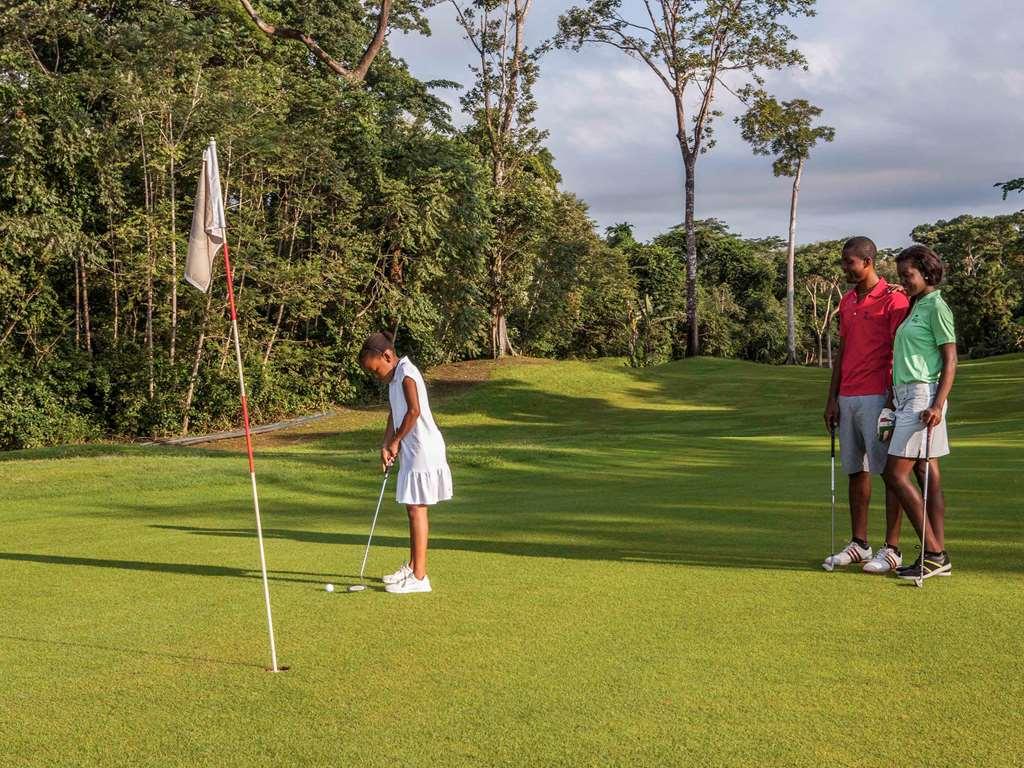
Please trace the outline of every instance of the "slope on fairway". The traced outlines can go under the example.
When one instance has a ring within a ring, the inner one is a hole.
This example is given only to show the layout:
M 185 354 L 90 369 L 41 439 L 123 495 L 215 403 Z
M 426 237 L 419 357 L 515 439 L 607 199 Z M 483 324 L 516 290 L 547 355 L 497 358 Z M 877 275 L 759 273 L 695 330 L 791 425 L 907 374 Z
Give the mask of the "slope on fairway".
M 0 681 L 0 765 L 300 766 L 663 765 L 1017 765 L 1024 748 L 1022 639 L 1024 358 L 1012 356 L 963 363 L 950 408 L 952 456 L 942 463 L 954 577 L 929 581 L 923 590 L 857 572 L 826 574 L 818 566 L 829 545 L 828 448 L 820 417 L 827 372 L 700 358 L 636 372 L 615 361 L 510 364 L 496 367 L 490 381 L 438 400 L 435 410 L 448 442 L 458 498 L 432 510 L 431 595 L 394 597 L 375 588 L 360 594 L 324 593 L 325 581 L 343 587 L 355 580 L 379 483 L 375 462 L 383 411 L 348 411 L 326 424 L 260 442 L 257 457 L 279 651 L 288 673 L 270 675 L 245 459 L 227 450 L 91 446 L 9 454 L 0 459 Z M 403 511 L 389 501 L 379 523 L 368 571 L 376 576 L 402 562 L 407 544 Z M 876 481 L 871 543 L 882 535 L 882 487 Z M 841 481 L 838 532 L 845 533 L 845 490 Z M 905 553 L 914 557 L 914 533 L 905 525 Z

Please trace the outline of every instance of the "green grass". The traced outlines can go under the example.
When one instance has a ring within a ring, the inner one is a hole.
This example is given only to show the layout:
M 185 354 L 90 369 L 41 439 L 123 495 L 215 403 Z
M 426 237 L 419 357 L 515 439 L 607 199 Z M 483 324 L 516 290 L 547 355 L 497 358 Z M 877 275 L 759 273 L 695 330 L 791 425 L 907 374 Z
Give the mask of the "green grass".
M 97 446 L 8 454 L 0 464 L 0 766 L 108 765 L 211 766 L 905 766 L 1012 766 L 1024 752 L 1022 640 L 1024 357 L 1014 356 L 962 364 L 949 413 L 954 454 L 944 463 L 953 576 L 915 589 L 892 579 L 820 571 L 829 540 L 827 440 L 820 425 L 826 372 L 702 359 L 636 372 L 615 361 L 499 366 L 492 381 L 437 404 L 456 481 L 457 500 L 432 510 L 431 596 L 396 597 L 379 592 L 325 594 L 324 581 L 347 585 L 357 572 L 379 482 L 374 460 L 382 413 L 349 413 L 333 434 L 266 443 L 257 456 L 280 657 L 292 670 L 275 676 L 261 670 L 268 661 L 245 461 L 238 454 L 209 450 Z M 376 575 L 402 561 L 406 543 L 404 512 L 389 502 L 382 514 L 369 571 Z M 881 486 L 877 482 L 871 536 L 876 544 L 882 532 Z M 846 532 L 843 488 L 838 530 Z

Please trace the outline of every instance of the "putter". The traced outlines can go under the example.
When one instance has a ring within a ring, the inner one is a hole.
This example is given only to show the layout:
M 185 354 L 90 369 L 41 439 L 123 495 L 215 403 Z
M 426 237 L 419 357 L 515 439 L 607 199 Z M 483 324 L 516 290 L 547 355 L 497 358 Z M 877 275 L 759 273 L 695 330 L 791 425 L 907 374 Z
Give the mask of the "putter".
M 350 586 L 347 591 L 352 592 L 360 592 L 366 590 L 365 578 L 364 575 L 373 534 L 390 474 L 393 462 L 392 460 L 386 467 L 379 497 L 375 512 L 372 521 L 369 535 L 360 571 L 359 579 L 359 583 Z
M 835 432 L 835 425 L 833 424 L 830 431 L 831 439 L 830 462 L 831 466 L 830 473 L 831 501 L 831 531 L 830 552 L 835 553 L 835 522 L 836 500 L 835 465 L 835 451 L 836 447 Z
M 835 551 L 835 519 L 836 497 L 835 474 L 835 453 L 836 445 L 835 426 L 833 423 L 830 428 L 831 446 L 830 454 L 831 466 L 830 477 L 831 499 L 831 533 L 829 555 L 826 561 L 830 566 L 826 569 L 830 572 L 835 569 L 832 560 Z
M 926 435 L 925 458 L 926 463 L 924 477 L 923 500 L 923 515 L 922 522 L 920 571 L 915 583 L 918 588 L 922 588 L 924 580 L 925 552 L 925 548 L 928 520 L 928 496 L 930 473 L 930 447 L 932 432 L 932 427 L 928 426 Z

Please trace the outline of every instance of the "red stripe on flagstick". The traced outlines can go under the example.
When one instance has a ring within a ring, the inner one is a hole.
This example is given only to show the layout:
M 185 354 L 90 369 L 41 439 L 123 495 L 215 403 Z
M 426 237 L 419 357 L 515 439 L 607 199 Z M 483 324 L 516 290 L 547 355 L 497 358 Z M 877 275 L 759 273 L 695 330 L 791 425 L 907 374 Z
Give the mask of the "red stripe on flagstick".
M 223 246 L 227 285 L 227 291 L 232 322 L 235 326 L 235 332 L 237 335 L 237 315 L 233 287 L 233 276 L 230 261 L 228 244 L 226 238 Z M 251 436 L 250 422 L 247 401 L 247 396 L 242 383 L 241 402 L 245 437 L 250 473 L 254 473 L 254 459 Z M 236 338 L 237 343 L 241 341 Z

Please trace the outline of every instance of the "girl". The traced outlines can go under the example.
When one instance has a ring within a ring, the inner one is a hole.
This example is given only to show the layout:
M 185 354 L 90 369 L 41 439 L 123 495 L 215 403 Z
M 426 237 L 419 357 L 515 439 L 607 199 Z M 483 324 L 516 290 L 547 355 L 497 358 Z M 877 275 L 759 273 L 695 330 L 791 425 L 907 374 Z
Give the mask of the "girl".
M 950 575 L 952 567 L 944 542 L 944 518 L 945 508 L 937 459 L 949 453 L 945 414 L 948 398 L 955 377 L 957 357 L 953 315 L 937 287 L 942 281 L 944 269 L 939 257 L 927 246 L 911 245 L 897 256 L 897 266 L 901 282 L 911 300 L 910 312 L 897 330 L 894 341 L 893 396 L 896 413 L 884 478 L 887 486 L 897 494 L 908 517 L 920 536 L 925 513 L 928 517 L 927 534 L 921 555 L 912 565 L 897 569 L 897 577 L 910 580 Z M 923 488 L 924 464 L 929 436 L 931 465 L 929 470 L 928 509 L 923 511 L 923 497 L 909 477 L 913 470 Z
M 422 374 L 407 357 L 398 358 L 391 333 L 373 333 L 363 345 L 359 358 L 360 366 L 381 381 L 388 383 L 390 410 L 380 455 L 383 470 L 397 459 L 400 465 L 396 496 L 398 503 L 405 504 L 408 512 L 410 535 L 410 559 L 395 572 L 383 577 L 387 593 L 403 594 L 432 591 L 427 571 L 428 506 L 453 498 L 453 486 L 443 438 L 433 419 Z

